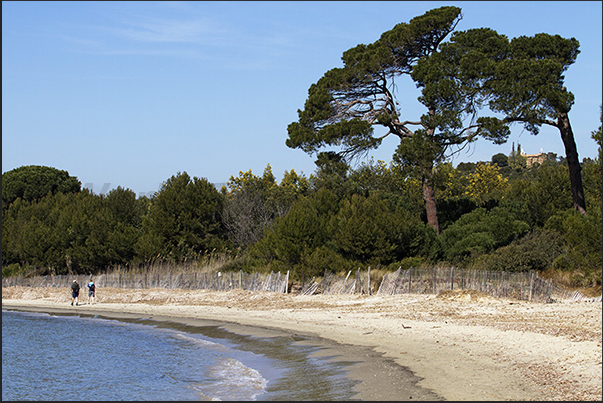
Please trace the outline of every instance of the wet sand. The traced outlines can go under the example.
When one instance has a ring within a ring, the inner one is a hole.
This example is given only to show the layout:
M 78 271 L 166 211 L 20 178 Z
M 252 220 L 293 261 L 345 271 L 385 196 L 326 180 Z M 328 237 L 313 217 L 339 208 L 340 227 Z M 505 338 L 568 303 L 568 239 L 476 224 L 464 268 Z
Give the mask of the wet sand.
M 2 308 L 98 314 L 110 317 L 148 318 L 189 324 L 214 322 L 233 332 L 261 336 L 280 332 L 323 340 L 323 347 L 333 349 L 324 353 L 355 362 L 350 376 L 363 381 L 358 388 L 358 398 L 364 400 L 602 400 L 601 303 L 585 302 L 546 304 L 495 298 L 476 292 L 461 292 L 432 295 L 369 296 L 363 295 L 314 295 L 310 296 L 244 291 L 214 292 L 202 290 L 146 290 L 98 289 L 97 303 L 71 307 L 69 289 L 8 287 L 2 290 Z

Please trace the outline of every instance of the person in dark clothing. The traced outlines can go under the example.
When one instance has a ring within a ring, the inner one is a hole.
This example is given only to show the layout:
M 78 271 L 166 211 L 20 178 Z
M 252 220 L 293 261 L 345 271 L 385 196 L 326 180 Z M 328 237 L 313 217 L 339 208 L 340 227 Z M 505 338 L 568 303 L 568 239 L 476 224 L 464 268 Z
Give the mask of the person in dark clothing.
M 79 295 L 80 287 L 76 280 L 73 280 L 73 282 L 71 286 L 72 294 L 72 300 L 71 304 L 73 307 L 74 303 L 75 302 L 76 307 L 79 303 L 79 299 L 78 301 Z
M 95 284 L 91 278 L 88 284 L 89 291 L 88 294 L 88 302 L 92 304 L 96 303 L 95 302 Z

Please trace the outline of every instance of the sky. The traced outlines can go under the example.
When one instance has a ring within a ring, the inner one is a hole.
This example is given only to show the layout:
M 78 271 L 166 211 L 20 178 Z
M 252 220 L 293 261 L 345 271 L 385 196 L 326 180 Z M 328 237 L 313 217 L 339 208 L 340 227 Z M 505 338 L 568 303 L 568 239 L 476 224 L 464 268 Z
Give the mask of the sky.
M 565 86 L 575 95 L 575 102 L 569 114 L 580 158 L 596 158 L 597 146 L 590 134 L 600 126 L 600 106 L 602 102 L 602 1 L 333 1 L 250 1 L 186 2 L 2 1 L 2 173 L 27 165 L 43 165 L 66 171 L 98 195 L 119 187 L 132 190 L 139 196 L 151 196 L 169 178 L 182 172 L 220 185 L 248 170 L 260 177 L 269 163 L 278 183 L 288 170 L 308 177 L 315 172 L 315 156 L 286 146 L 287 126 L 298 119 L 297 110 L 303 108 L 310 87 L 328 70 L 342 66 L 342 53 L 359 44 L 374 43 L 384 31 L 435 8 L 448 5 L 461 7 L 463 16 L 456 30 L 489 27 L 510 38 L 545 33 L 577 38 L 581 52 L 565 74 Z M 482 138 L 453 159 L 451 163 L 489 161 L 494 153 L 510 154 L 513 143 L 527 153 L 551 152 L 565 157 L 563 144 L 557 129 L 544 126 L 537 137 L 516 126 L 506 144 L 496 146 Z M 407 76 L 397 81 L 402 112 L 412 121 L 424 113 L 415 86 Z M 399 140 L 390 136 L 366 158 L 390 162 Z

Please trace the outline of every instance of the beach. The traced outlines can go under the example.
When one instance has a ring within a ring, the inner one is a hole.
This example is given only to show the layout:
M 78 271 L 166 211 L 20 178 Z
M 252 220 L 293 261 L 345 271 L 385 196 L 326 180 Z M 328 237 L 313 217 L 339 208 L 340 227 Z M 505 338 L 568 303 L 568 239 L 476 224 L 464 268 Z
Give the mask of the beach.
M 333 342 L 332 348 L 337 352 L 337 345 L 356 346 L 359 353 L 350 357 L 351 361 L 363 360 L 352 368 L 351 376 L 362 380 L 357 397 L 364 400 L 602 400 L 602 302 L 538 303 L 499 298 L 475 291 L 444 292 L 438 295 L 395 295 L 391 296 L 351 295 L 302 295 L 235 290 L 226 292 L 200 290 L 134 289 L 101 288 L 97 290 L 97 304 L 88 304 L 82 291 L 81 306 L 70 306 L 71 297 L 69 289 L 50 288 L 6 287 L 2 289 L 2 308 L 45 312 L 91 314 L 117 318 L 134 317 L 173 321 L 190 324 L 213 321 L 232 332 L 262 336 L 281 332 Z M 412 375 L 404 378 L 397 375 L 408 373 L 395 368 L 408 369 Z

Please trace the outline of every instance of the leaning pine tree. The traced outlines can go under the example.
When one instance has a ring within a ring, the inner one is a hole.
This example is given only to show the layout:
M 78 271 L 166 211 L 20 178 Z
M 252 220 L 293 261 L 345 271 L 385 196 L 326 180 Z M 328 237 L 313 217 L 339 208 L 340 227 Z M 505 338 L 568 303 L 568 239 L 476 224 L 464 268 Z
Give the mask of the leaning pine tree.
M 575 38 L 567 39 L 560 36 L 542 33 L 531 37 L 520 36 L 511 40 L 509 44 L 501 49 L 494 62 L 496 70 L 487 88 L 493 99 L 490 105 L 492 109 L 504 113 L 507 121 L 521 122 L 532 134 L 537 135 L 541 125 L 548 125 L 558 129 L 565 149 L 569 173 L 574 209 L 583 214 L 587 213 L 582 182 L 581 168 L 576 144 L 569 117 L 569 113 L 574 102 L 574 96 L 564 85 L 564 73 L 575 61 L 579 52 L 579 43 Z
M 319 81 L 310 87 L 304 109 L 298 111 L 299 119 L 288 126 L 287 146 L 301 149 L 308 153 L 319 153 L 319 161 L 327 156 L 346 161 L 365 154 L 371 149 L 378 147 L 387 136 L 394 135 L 400 139 L 400 145 L 394 155 L 394 159 L 421 177 L 427 220 L 430 226 L 439 234 L 435 195 L 432 177 L 436 166 L 450 156 L 450 150 L 456 150 L 481 136 L 498 143 L 504 142 L 510 133 L 508 126 L 497 118 L 477 117 L 485 99 L 475 86 L 482 83 L 463 76 L 453 69 L 441 70 L 449 66 L 438 56 L 440 45 L 455 28 L 462 17 L 460 7 L 441 7 L 414 18 L 408 23 L 401 23 L 381 35 L 380 39 L 369 45 L 361 44 L 343 53 L 343 67 L 328 70 Z M 410 75 L 423 92 L 419 100 L 426 108 L 425 114 L 412 120 L 403 118 L 397 102 L 394 79 L 402 75 Z M 329 147 L 341 147 L 337 153 L 318 151 Z

